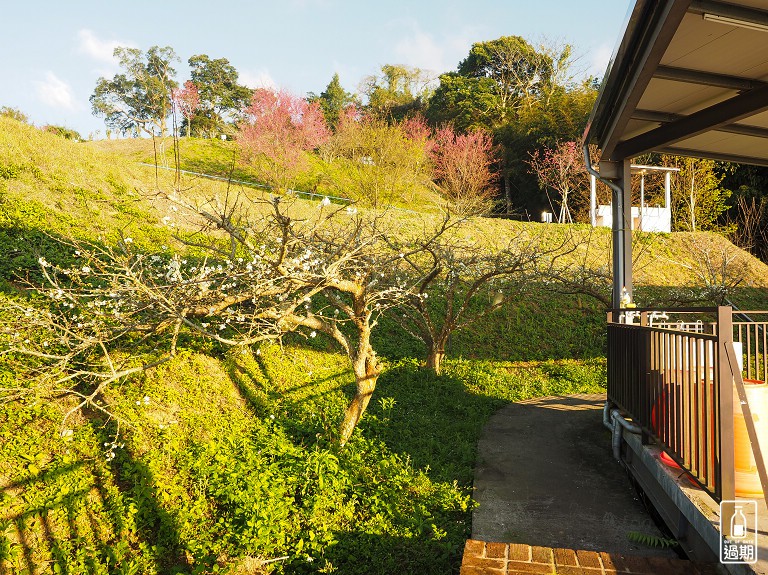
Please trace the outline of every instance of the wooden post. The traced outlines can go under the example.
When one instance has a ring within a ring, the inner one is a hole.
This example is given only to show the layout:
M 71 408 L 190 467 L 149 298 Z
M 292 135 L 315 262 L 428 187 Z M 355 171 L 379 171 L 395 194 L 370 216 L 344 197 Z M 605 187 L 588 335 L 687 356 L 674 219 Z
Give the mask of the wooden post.
M 727 355 L 728 365 L 732 375 L 735 388 L 740 402 L 740 406 L 744 417 L 752 451 L 757 467 L 760 480 L 763 491 L 763 496 L 768 507 L 768 475 L 754 422 L 744 386 L 743 380 L 733 345 L 730 345 L 727 350 Z
M 732 349 L 733 330 L 732 325 L 732 308 L 728 306 L 718 306 L 717 311 L 717 339 L 718 349 L 717 360 L 718 364 L 717 375 L 717 381 L 719 388 L 719 453 L 719 492 L 722 500 L 733 500 L 735 496 L 735 466 L 734 441 L 733 376 L 729 362 L 728 346 Z M 723 535 L 729 536 L 730 525 L 723 525 Z

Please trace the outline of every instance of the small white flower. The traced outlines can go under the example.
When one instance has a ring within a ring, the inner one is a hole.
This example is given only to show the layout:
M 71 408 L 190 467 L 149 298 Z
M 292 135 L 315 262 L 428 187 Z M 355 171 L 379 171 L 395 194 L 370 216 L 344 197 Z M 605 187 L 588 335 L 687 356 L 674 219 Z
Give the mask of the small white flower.
M 310 338 L 312 338 L 316 337 L 317 334 L 316 331 L 313 330 L 309 335 L 310 335 Z
M 86 274 L 90 273 L 92 271 L 90 267 L 88 266 L 83 266 L 81 269 L 82 272 Z
M 260 348 L 256 350 L 256 355 L 261 355 L 261 351 Z
M 147 405 L 150 403 L 150 398 L 148 396 L 144 396 L 143 401 L 144 404 Z
M 320 203 L 320 207 L 323 207 L 328 206 L 331 204 L 331 200 L 326 195 Z
M 127 244 L 133 243 L 133 239 L 130 237 L 128 237 L 124 239 L 124 243 Z
M 345 211 L 349 215 L 353 215 L 357 214 L 357 208 L 356 208 L 352 206 L 348 206 Z

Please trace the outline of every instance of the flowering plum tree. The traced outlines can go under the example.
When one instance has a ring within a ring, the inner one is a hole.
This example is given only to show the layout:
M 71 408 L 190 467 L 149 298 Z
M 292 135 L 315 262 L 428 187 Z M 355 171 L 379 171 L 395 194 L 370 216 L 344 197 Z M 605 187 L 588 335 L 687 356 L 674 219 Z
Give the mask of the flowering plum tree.
M 339 443 L 346 443 L 368 405 L 382 367 L 369 339 L 381 312 L 403 300 L 419 279 L 408 273 L 408 259 L 430 241 L 393 243 L 393 235 L 403 236 L 385 216 L 363 217 L 353 207 L 335 208 L 325 199 L 312 209 L 277 195 L 269 201 L 236 196 L 198 206 L 177 199 L 177 203 L 199 218 L 202 233 L 193 241 L 195 257 L 182 248 L 149 253 L 136 249 L 128 237 L 111 247 L 95 244 L 71 244 L 78 264 L 64 268 L 41 261 L 45 285 L 37 287 L 51 300 L 47 309 L 21 302 L 6 303 L 5 316 L 10 318 L 0 336 L 7 355 L 16 359 L 18 376 L 39 382 L 39 389 L 69 393 L 81 399 L 77 407 L 108 408 L 98 399 L 105 386 L 172 358 L 181 334 L 215 341 L 226 346 L 244 346 L 275 338 L 288 331 L 298 331 L 312 337 L 321 332 L 338 344 L 349 358 L 356 381 L 356 392 L 349 404 L 339 428 Z M 445 222 L 436 222 L 426 237 L 438 237 L 446 228 Z M 409 244 L 409 252 L 396 251 Z
M 253 94 L 250 106 L 244 110 L 245 119 L 241 125 L 238 140 L 247 160 L 262 170 L 265 180 L 279 191 L 287 190 L 296 177 L 306 166 L 305 152 L 316 148 L 329 138 L 330 132 L 327 126 L 320 106 L 317 102 L 310 104 L 302 98 L 284 90 L 256 89 Z
M 406 258 L 414 277 L 420 278 L 395 316 L 404 329 L 427 347 L 427 367 L 439 374 L 449 338 L 452 333 L 486 318 L 489 314 L 523 294 L 531 284 L 549 276 L 557 261 L 564 255 L 574 250 L 573 236 L 567 235 L 553 245 L 530 228 L 517 228 L 501 242 L 490 237 L 478 238 L 479 229 L 471 230 L 474 239 L 470 238 L 466 223 L 461 224 L 423 243 L 413 256 Z

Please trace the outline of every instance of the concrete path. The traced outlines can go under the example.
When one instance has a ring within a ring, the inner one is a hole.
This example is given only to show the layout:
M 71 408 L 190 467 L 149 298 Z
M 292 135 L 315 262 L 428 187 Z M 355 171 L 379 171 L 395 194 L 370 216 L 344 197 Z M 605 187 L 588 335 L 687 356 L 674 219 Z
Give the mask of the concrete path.
M 505 406 L 490 419 L 479 442 L 473 496 L 479 505 L 473 513 L 472 539 L 480 541 L 514 543 L 544 547 L 586 550 L 621 554 L 676 558 L 674 551 L 643 546 L 632 542 L 628 536 L 634 532 L 658 537 L 662 535 L 638 499 L 622 467 L 612 456 L 610 433 L 601 423 L 601 410 L 606 397 L 600 395 L 584 395 L 531 400 Z

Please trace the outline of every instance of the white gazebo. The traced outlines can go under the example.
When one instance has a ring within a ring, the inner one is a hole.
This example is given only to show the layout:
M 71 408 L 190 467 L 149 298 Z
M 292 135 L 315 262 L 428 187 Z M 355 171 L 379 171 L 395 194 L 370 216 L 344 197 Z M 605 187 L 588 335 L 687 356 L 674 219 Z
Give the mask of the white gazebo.
M 671 174 L 680 170 L 677 168 L 631 164 L 631 174 L 640 174 L 640 206 L 631 208 L 631 226 L 633 230 L 656 232 L 671 232 Z M 591 175 L 590 212 L 590 219 L 592 227 L 613 227 L 613 214 L 611 204 L 605 205 L 597 204 L 597 179 L 595 175 Z M 664 172 L 664 206 L 647 206 L 645 199 L 645 177 L 648 172 Z

